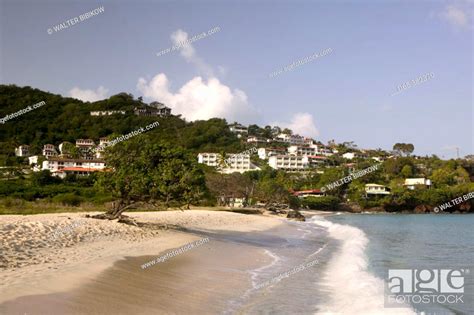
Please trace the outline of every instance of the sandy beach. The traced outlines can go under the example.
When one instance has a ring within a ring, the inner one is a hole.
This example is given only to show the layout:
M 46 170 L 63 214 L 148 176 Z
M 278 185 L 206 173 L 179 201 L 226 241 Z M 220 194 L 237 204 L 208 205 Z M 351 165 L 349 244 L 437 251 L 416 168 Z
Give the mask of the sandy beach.
M 127 225 L 111 221 L 86 218 L 84 213 L 71 213 L 32 215 L 25 216 L 9 215 L 0 217 L 0 240 L 1 244 L 0 265 L 0 314 L 50 314 L 73 313 L 77 314 L 110 312 L 119 313 L 152 313 L 156 311 L 175 313 L 185 313 L 201 309 L 209 296 L 220 296 L 223 302 L 247 286 L 250 280 L 246 270 L 268 263 L 269 259 L 260 248 L 249 245 L 228 246 L 213 236 L 221 232 L 242 233 L 267 230 L 284 225 L 285 219 L 218 211 L 192 210 L 186 211 L 142 212 L 128 214 L 138 221 L 148 224 L 146 228 Z M 140 266 L 166 252 L 203 238 L 209 236 L 211 241 L 162 263 L 159 267 L 155 266 L 142 270 Z M 214 313 L 223 308 L 218 302 L 209 307 L 209 313 Z M 187 299 L 180 298 L 179 303 L 176 297 L 184 295 Z M 196 285 L 204 289 L 196 291 Z M 213 279 L 211 286 L 205 284 Z M 156 297 L 160 298 L 160 303 L 156 303 Z M 133 282 L 133 290 L 128 286 Z M 154 292 L 152 299 L 149 292 Z

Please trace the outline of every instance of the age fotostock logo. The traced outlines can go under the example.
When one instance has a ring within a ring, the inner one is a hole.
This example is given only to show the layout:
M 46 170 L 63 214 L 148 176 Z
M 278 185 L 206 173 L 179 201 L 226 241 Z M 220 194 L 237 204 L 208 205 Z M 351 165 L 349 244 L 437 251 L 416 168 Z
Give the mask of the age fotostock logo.
M 465 269 L 389 269 L 386 285 L 385 307 L 406 307 L 411 304 L 451 304 L 465 303 L 464 299 L 465 277 L 469 274 L 469 270 Z

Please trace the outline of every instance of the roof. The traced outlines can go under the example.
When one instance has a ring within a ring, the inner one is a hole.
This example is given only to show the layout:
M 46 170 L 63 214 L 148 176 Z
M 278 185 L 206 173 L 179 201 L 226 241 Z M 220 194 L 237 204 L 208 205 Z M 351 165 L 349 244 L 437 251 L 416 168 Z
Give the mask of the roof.
M 73 162 L 80 162 L 85 163 L 83 162 L 101 163 L 105 163 L 105 160 L 97 159 L 90 159 L 92 160 L 84 159 L 73 159 L 65 158 L 53 157 L 49 157 L 48 160 L 50 161 L 54 161 Z
M 323 194 L 323 192 L 319 189 L 309 189 L 311 190 L 307 190 L 295 191 L 294 190 L 293 195 L 308 194 Z
M 424 185 L 429 181 L 424 178 L 406 178 L 405 181 L 404 185 Z
M 92 168 L 76 167 L 66 167 L 61 170 L 63 171 L 82 171 L 93 172 L 100 171 L 102 170 Z

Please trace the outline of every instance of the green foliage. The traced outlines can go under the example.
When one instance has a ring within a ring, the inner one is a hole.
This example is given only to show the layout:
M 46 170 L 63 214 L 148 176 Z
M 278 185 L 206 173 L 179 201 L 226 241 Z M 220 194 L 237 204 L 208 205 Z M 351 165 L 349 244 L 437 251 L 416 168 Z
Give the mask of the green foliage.
M 164 202 L 167 207 L 171 201 L 188 204 L 198 200 L 205 190 L 203 173 L 198 164 L 195 157 L 183 149 L 164 142 L 155 142 L 145 135 L 140 135 L 114 146 L 107 151 L 106 156 L 107 165 L 113 170 L 99 175 L 97 185 L 101 190 L 111 192 L 113 196 L 119 199 L 126 205 L 139 201 L 152 203 L 159 202 Z
M 301 204 L 302 207 L 311 209 L 316 210 L 337 210 L 340 203 L 340 199 L 338 197 L 332 196 L 324 196 L 320 197 L 309 197 L 302 199 Z
M 84 198 L 73 193 L 67 193 L 65 194 L 60 194 L 54 197 L 52 201 L 57 202 L 67 206 L 78 206 L 83 202 L 86 200 Z

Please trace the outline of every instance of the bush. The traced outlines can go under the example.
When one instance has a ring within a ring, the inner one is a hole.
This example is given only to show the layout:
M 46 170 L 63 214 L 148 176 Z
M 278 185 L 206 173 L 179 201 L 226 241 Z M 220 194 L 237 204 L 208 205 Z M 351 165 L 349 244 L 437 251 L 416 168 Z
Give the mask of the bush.
M 84 198 L 73 193 L 67 193 L 65 194 L 60 194 L 56 196 L 53 198 L 53 202 L 61 203 L 62 204 L 68 206 L 79 206 L 83 201 L 84 203 Z
M 302 207 L 307 208 L 315 210 L 337 210 L 338 206 L 339 206 L 340 200 L 338 197 L 332 196 L 325 196 L 321 197 L 309 197 L 305 198 L 301 201 Z

